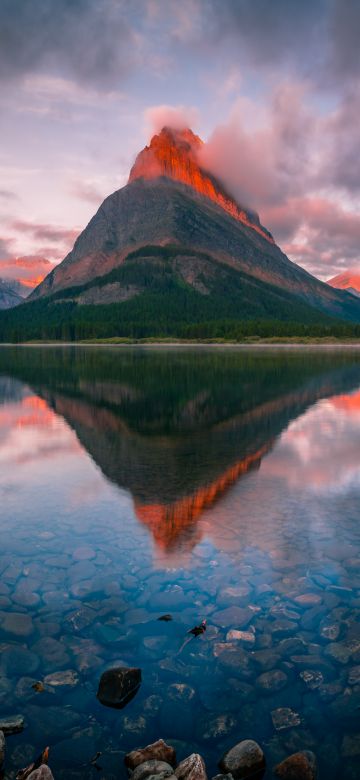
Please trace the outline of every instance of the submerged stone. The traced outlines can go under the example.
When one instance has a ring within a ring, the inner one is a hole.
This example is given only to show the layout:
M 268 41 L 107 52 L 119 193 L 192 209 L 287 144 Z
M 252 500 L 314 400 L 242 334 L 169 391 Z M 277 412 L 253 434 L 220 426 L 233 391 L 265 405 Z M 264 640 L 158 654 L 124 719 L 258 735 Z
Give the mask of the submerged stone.
M 212 619 L 215 624 L 225 628 L 229 626 L 233 626 L 241 629 L 246 627 L 250 623 L 254 616 L 254 612 L 248 607 L 231 606 L 223 610 L 216 612 L 212 615 Z
M 154 759 L 150 759 L 140 764 L 137 765 L 133 772 L 131 776 L 131 780 L 145 780 L 151 776 L 156 776 L 160 775 L 164 778 L 168 777 L 172 775 L 174 771 L 171 765 L 166 762 L 160 760 Z
M 290 756 L 275 767 L 274 772 L 276 775 L 284 780 L 316 780 L 317 772 L 317 765 L 316 758 L 313 752 L 309 751 L 300 751 Z
M 126 755 L 124 760 L 127 767 L 132 770 L 145 761 L 152 760 L 162 761 L 174 766 L 176 765 L 176 753 L 174 748 L 166 743 L 161 739 L 154 743 L 150 744 L 144 748 L 134 750 Z
M 313 690 L 318 688 L 324 681 L 323 675 L 321 671 L 315 670 L 304 670 L 300 672 L 300 677 L 306 685 L 308 689 Z
M 24 729 L 24 718 L 21 714 L 13 716 L 5 717 L 0 719 L 0 729 L 5 735 L 19 733 Z
M 259 676 L 256 680 L 256 684 L 257 688 L 266 693 L 270 694 L 279 691 L 284 688 L 287 684 L 288 680 L 286 673 L 281 670 L 278 669 L 266 672 L 265 672 Z
M 202 757 L 198 754 L 194 753 L 182 761 L 175 770 L 175 774 L 178 780 L 207 780 L 206 768 Z
M 277 731 L 288 729 L 300 725 L 301 721 L 301 716 L 290 708 L 285 707 L 281 707 L 276 709 L 271 712 L 271 716 L 274 727 Z
M 248 739 L 240 742 L 224 754 L 219 763 L 219 768 L 225 773 L 229 773 L 237 780 L 248 777 L 259 778 L 264 774 L 265 768 L 265 756 L 260 746 L 253 740 Z
M 247 645 L 253 646 L 255 642 L 255 634 L 251 631 L 244 631 L 233 629 L 227 632 L 226 641 L 238 641 L 242 642 Z
M 66 670 L 53 673 L 45 676 L 44 681 L 45 685 L 49 685 L 53 687 L 64 686 L 70 686 L 72 687 L 78 684 L 79 678 L 76 672 L 72 670 Z
M 136 695 L 141 683 L 141 670 L 137 668 L 119 667 L 105 671 L 101 676 L 98 689 L 97 696 L 100 702 L 106 706 L 117 708 L 122 708 Z

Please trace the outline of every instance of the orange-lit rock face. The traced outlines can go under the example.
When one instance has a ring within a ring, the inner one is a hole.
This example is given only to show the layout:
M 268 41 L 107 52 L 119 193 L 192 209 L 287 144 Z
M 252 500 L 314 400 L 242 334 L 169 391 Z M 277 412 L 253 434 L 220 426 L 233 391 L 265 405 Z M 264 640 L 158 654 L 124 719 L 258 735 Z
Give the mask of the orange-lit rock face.
M 138 155 L 130 172 L 129 183 L 139 178 L 151 179 L 165 176 L 190 186 L 202 195 L 217 203 L 234 218 L 255 230 L 270 242 L 274 243 L 272 236 L 258 224 L 256 216 L 252 216 L 239 206 L 234 199 L 227 195 L 218 182 L 213 177 L 200 167 L 197 161 L 197 153 L 203 143 L 200 138 L 189 129 L 179 131 L 164 127 L 159 134 L 153 136 L 149 146 L 145 147 Z

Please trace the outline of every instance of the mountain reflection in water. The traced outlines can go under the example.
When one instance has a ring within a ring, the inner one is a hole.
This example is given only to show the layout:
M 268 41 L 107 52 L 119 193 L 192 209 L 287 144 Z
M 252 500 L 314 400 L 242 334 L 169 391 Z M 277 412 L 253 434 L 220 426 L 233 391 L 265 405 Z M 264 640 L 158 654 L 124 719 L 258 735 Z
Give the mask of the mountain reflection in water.
M 23 398 L 24 421 L 18 420 L 18 425 L 30 424 L 29 410 L 41 412 L 41 424 L 50 427 L 54 424 L 53 411 L 74 430 L 78 440 L 109 480 L 131 493 L 137 518 L 150 530 L 157 546 L 166 552 L 193 548 L 201 536 L 198 521 L 203 512 L 212 506 L 240 479 L 252 469 L 257 468 L 276 440 L 289 424 L 320 399 L 335 395 L 332 404 L 351 410 L 360 408 L 359 395 L 346 396 L 360 384 L 360 359 L 354 352 L 261 351 L 257 353 L 233 350 L 167 350 L 161 351 L 142 349 L 30 349 L 12 348 L 0 352 L 0 373 L 10 375 L 28 384 L 36 395 Z

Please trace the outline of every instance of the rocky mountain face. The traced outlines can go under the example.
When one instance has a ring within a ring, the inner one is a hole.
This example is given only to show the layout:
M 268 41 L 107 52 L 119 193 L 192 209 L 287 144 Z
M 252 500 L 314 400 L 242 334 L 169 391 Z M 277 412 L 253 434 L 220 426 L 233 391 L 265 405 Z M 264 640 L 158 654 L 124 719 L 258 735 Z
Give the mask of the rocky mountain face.
M 24 298 L 20 291 L 21 286 L 17 282 L 13 282 L 10 280 L 4 280 L 0 279 L 0 309 L 9 309 L 14 307 L 18 305 L 23 302 Z
M 335 288 L 340 289 L 346 290 L 356 296 L 360 296 L 360 271 L 354 270 L 349 270 L 343 272 L 329 280 L 328 280 L 327 284 Z
M 165 270 L 169 268 L 160 251 L 171 246 L 173 278 L 183 285 L 184 279 L 189 291 L 194 289 L 202 296 L 214 294 L 214 267 L 243 273 L 271 286 L 324 313 L 344 319 L 360 321 L 360 304 L 353 296 L 326 285 L 289 260 L 275 243 L 273 237 L 261 224 L 257 215 L 245 209 L 226 193 L 221 183 L 199 165 L 197 154 L 203 142 L 189 130 L 179 131 L 163 128 L 139 154 L 131 170 L 128 184 L 108 197 L 77 240 L 74 247 L 61 264 L 52 271 L 30 296 L 30 300 L 56 295 L 57 299 L 71 288 L 72 300 L 80 304 L 99 304 L 121 302 L 148 292 L 152 285 L 148 275 L 145 283 L 133 273 L 130 284 L 126 277 L 113 279 L 115 269 L 126 269 L 135 252 L 142 254 L 144 263 L 151 247 L 151 261 L 155 267 L 162 264 Z M 242 298 L 239 292 L 238 317 L 242 318 Z M 204 254 L 211 262 L 204 267 Z

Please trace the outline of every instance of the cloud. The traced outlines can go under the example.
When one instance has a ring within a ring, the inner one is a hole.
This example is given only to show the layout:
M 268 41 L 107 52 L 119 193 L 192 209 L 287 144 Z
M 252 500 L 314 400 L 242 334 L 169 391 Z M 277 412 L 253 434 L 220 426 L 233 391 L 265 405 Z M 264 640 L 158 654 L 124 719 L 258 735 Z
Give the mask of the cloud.
M 11 256 L 11 248 L 12 240 L 7 238 L 1 238 L 0 236 L 0 261 L 9 259 Z
M 9 190 L 1 189 L 0 192 L 0 199 L 7 200 L 5 201 L 10 201 L 17 200 L 18 196 L 13 192 Z
M 3 0 L 0 4 L 0 76 L 5 79 L 18 77 L 43 70 L 68 73 L 77 81 L 99 85 L 116 85 L 131 72 L 137 60 L 139 39 L 130 22 L 130 14 L 125 11 L 129 7 L 126 0 L 63 0 L 32 0 L 28 2 L 21 0 Z
M 104 199 L 104 194 L 100 192 L 98 188 L 94 185 L 90 183 L 82 182 L 74 182 L 70 188 L 70 193 L 81 200 L 94 204 L 98 206 L 101 204 Z
M 158 133 L 164 126 L 168 126 L 174 129 L 181 130 L 188 127 L 193 128 L 197 126 L 199 122 L 199 111 L 194 107 L 182 106 L 184 105 L 173 106 L 164 104 L 147 108 L 144 113 L 146 125 L 149 133 Z
M 303 181 L 312 177 L 311 143 L 316 127 L 316 119 L 306 107 L 306 87 L 302 84 L 288 83 L 275 90 L 268 103 L 263 105 L 260 112 L 255 102 L 240 98 L 235 104 L 228 119 L 216 128 L 200 152 L 200 161 L 203 167 L 214 173 L 237 198 L 244 205 L 261 209 L 266 204 L 282 203 L 287 197 L 303 188 Z
M 11 223 L 11 229 L 19 233 L 29 234 L 37 241 L 42 241 L 63 242 L 69 245 L 74 243 L 79 233 L 79 231 L 75 229 L 69 229 L 57 226 L 46 224 L 41 224 L 33 223 L 22 220 L 16 220 Z
M 0 278 L 8 280 L 16 281 L 27 287 L 34 288 L 51 270 L 53 265 L 47 258 L 37 255 L 27 255 L 20 257 L 13 257 L 5 259 L 0 258 Z
M 356 80 L 360 72 L 360 59 L 358 55 L 358 32 L 360 24 L 360 5 L 358 0 L 302 0 L 255 0 L 203 0 L 203 14 L 207 15 L 201 31 L 201 44 L 217 48 L 237 61 L 253 68 L 273 71 L 283 68 L 299 77 L 308 77 L 315 83 L 322 86 L 342 88 L 344 79 Z

